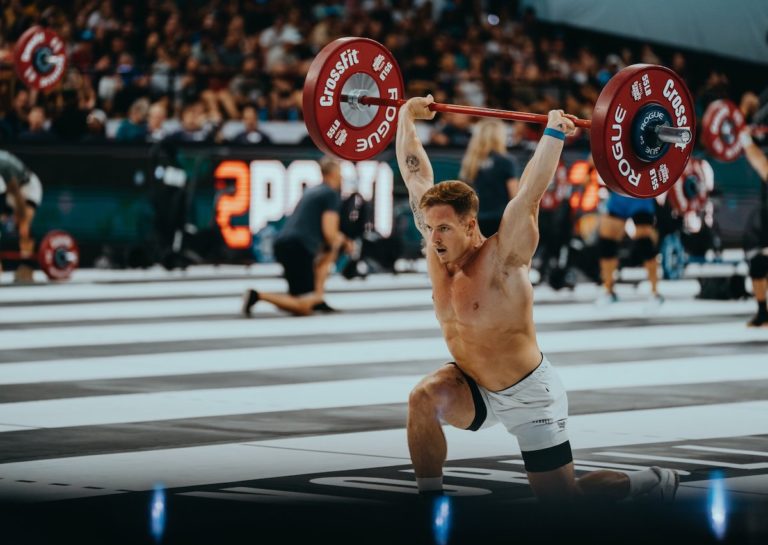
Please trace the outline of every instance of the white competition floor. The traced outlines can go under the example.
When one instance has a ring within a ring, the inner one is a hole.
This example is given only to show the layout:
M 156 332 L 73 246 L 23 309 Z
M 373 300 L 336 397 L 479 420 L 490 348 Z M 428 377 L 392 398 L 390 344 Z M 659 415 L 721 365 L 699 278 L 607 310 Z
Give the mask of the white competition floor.
M 376 276 L 350 282 L 336 276 L 329 281 L 327 301 L 341 313 L 293 319 L 260 302 L 251 320 L 238 316 L 243 289 L 283 290 L 285 285 L 274 266 L 195 268 L 187 272 L 143 271 L 78 271 L 71 283 L 12 286 L 7 272 L 0 287 L 0 501 L 41 503 L 149 491 L 161 481 L 169 494 L 228 503 L 297 498 L 344 501 L 390 501 L 393 496 L 414 494 L 404 427 L 407 394 L 420 377 L 449 359 L 433 314 L 428 279 L 421 273 Z M 657 307 L 647 303 L 647 286 L 619 285 L 620 302 L 605 308 L 593 304 L 598 288 L 585 284 L 568 293 L 537 286 L 535 313 L 540 345 L 558 369 L 570 394 L 569 428 L 578 472 L 604 467 L 633 471 L 655 464 L 680 470 L 682 498 L 704 497 L 711 491 L 710 476 L 722 471 L 725 490 L 734 497 L 768 497 L 768 330 L 744 327 L 754 308 L 754 302 L 696 300 L 696 281 L 662 282 L 666 303 Z M 498 426 L 476 433 L 446 428 L 449 445 L 445 482 L 454 495 L 491 495 L 525 501 L 530 498 L 515 439 Z

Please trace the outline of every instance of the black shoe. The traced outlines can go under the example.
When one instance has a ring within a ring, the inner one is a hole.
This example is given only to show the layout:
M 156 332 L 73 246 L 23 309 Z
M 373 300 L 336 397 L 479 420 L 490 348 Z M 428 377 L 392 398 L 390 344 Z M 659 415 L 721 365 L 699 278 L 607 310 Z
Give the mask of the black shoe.
M 315 304 L 312 308 L 313 311 L 325 313 L 331 313 L 340 312 L 332 307 L 330 307 L 324 300 L 319 303 Z
M 250 318 L 252 308 L 260 299 L 258 291 L 251 289 L 247 289 L 243 295 L 242 314 L 246 317 Z
M 768 327 L 768 315 L 758 312 L 747 324 L 748 327 Z

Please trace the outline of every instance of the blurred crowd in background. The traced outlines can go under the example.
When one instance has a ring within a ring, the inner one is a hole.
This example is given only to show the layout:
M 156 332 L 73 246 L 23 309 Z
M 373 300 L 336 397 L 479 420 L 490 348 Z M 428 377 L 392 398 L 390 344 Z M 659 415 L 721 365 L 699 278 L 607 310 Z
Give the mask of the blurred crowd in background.
M 620 68 L 638 62 L 667 65 L 685 77 L 701 110 L 713 98 L 727 97 L 743 103 L 746 112 L 756 113 L 762 104 L 759 74 L 728 62 L 678 50 L 624 41 L 601 34 L 543 24 L 532 9 L 521 9 L 517 3 L 498 0 L 358 0 L 315 2 L 296 0 L 46 0 L 3 0 L 0 22 L 0 142 L 95 142 L 99 141 L 154 142 L 168 138 L 182 142 L 268 144 L 271 138 L 259 128 L 259 121 L 301 121 L 302 112 L 301 88 L 311 61 L 324 45 L 341 36 L 365 36 L 383 43 L 399 61 L 410 97 L 431 92 L 437 101 L 543 113 L 555 107 L 588 119 L 603 85 Z M 13 77 L 13 44 L 30 25 L 48 24 L 67 42 L 69 69 L 59 90 L 45 95 L 25 88 Z M 466 146 L 473 118 L 443 115 L 432 126 L 432 144 Z M 536 138 L 541 127 L 519 124 L 512 130 L 510 145 Z

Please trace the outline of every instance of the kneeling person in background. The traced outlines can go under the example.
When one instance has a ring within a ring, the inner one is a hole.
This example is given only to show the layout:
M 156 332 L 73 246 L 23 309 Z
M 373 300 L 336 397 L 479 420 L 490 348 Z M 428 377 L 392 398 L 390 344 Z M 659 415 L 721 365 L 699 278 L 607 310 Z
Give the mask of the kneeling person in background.
M 266 301 L 296 316 L 307 316 L 316 311 L 330 312 L 334 310 L 324 302 L 325 285 L 331 266 L 336 260 L 341 249 L 351 251 L 352 244 L 339 229 L 341 200 L 340 193 L 342 179 L 340 162 L 332 157 L 324 157 L 320 162 L 323 184 L 307 189 L 275 240 L 274 249 L 275 258 L 283 266 L 284 274 L 289 286 L 289 294 L 262 292 L 250 289 L 244 293 L 242 313 L 249 318 L 253 307 L 259 301 Z

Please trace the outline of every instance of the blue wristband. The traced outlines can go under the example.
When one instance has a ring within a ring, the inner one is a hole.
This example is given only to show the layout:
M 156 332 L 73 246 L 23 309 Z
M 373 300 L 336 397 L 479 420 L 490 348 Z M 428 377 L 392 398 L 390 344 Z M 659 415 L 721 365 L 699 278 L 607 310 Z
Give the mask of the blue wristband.
M 565 140 L 565 136 L 564 132 L 561 131 L 553 128 L 548 127 L 544 129 L 543 135 L 546 136 L 550 136 L 559 139 L 563 141 Z

